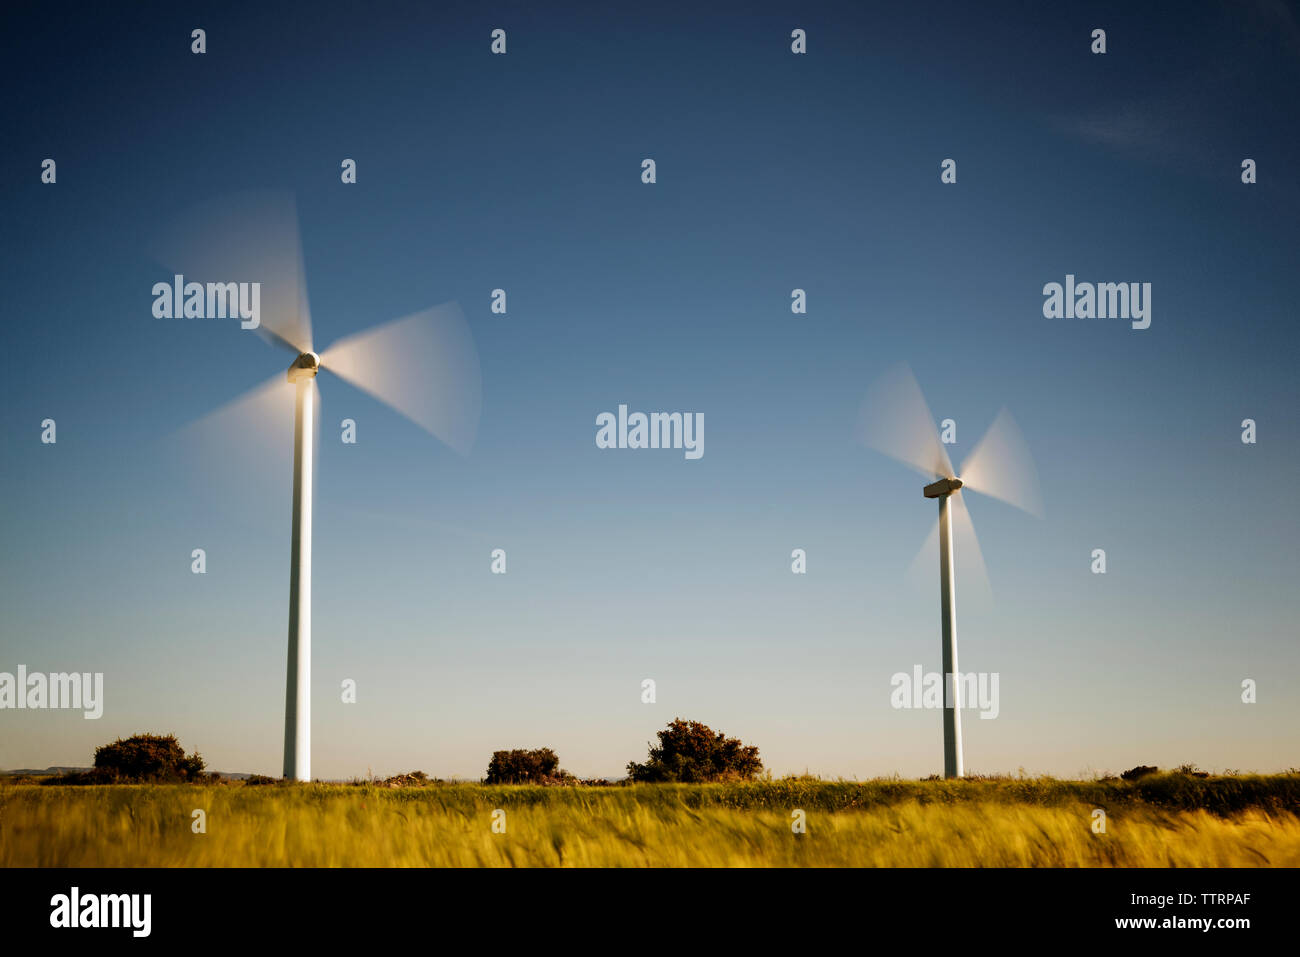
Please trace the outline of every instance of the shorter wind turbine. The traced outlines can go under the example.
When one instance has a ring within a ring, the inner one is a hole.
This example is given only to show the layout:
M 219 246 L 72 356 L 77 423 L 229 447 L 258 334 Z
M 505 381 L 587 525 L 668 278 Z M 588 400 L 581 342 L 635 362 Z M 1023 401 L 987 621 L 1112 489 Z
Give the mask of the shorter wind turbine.
M 994 497 L 1041 518 L 1044 514 L 1036 469 L 1020 432 L 1009 412 L 1004 408 L 967 458 L 960 479 L 955 472 L 924 397 L 909 367 L 904 364 L 891 369 L 873 386 L 862 405 L 858 437 L 870 446 L 935 480 L 922 487 L 923 497 L 938 500 L 942 664 L 945 687 L 943 714 L 944 777 L 962 777 L 964 770 L 960 710 L 962 706 L 956 634 L 955 571 L 953 537 L 954 517 L 965 525 L 977 561 L 982 564 L 973 528 L 961 497 L 964 488 Z

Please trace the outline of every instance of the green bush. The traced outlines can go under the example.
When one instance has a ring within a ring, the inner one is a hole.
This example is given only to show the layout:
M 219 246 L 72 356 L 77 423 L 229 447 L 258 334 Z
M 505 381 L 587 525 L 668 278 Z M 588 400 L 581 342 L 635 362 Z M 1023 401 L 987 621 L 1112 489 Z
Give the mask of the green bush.
M 111 778 L 130 781 L 194 781 L 202 779 L 205 765 L 199 753 L 186 756 L 175 735 L 164 736 L 140 734 L 99 747 L 95 750 L 93 777 L 101 781 Z
M 561 783 L 571 778 L 568 772 L 558 768 L 559 758 L 551 748 L 532 750 L 503 750 L 494 752 L 488 766 L 486 784 Z
M 1144 777 L 1157 773 L 1159 769 L 1155 766 L 1142 766 L 1140 765 L 1123 772 L 1120 775 L 1121 779 L 1128 781 L 1138 780 Z
M 722 732 L 715 732 L 702 723 L 677 718 L 664 730 L 657 732 L 659 747 L 650 747 L 646 764 L 628 763 L 629 778 L 637 782 L 675 782 L 692 783 L 752 779 L 762 772 L 763 768 L 756 746 L 746 746 L 739 739 L 726 737 Z
M 368 781 L 359 781 L 358 784 L 378 785 L 390 788 L 407 787 L 425 787 L 434 782 L 425 772 L 417 770 L 407 773 L 399 774 L 387 778 Z

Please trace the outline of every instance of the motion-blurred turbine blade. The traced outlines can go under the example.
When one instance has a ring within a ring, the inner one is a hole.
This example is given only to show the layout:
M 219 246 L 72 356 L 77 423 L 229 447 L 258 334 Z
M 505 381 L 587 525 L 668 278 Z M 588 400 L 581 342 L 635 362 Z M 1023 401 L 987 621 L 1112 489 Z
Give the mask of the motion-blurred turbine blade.
M 291 194 L 271 191 L 239 193 L 215 198 L 186 210 L 160 232 L 152 246 L 152 255 L 173 273 L 164 279 L 171 285 L 176 274 L 182 275 L 185 284 L 198 283 L 204 286 L 206 319 L 188 321 L 220 321 L 242 328 L 225 292 L 209 289 L 208 284 L 257 283 L 257 333 L 268 342 L 283 345 L 299 353 L 312 350 L 311 324 L 296 206 Z M 217 308 L 225 307 L 226 319 L 219 319 L 206 309 L 209 297 Z
M 322 445 L 321 436 L 323 418 L 322 411 L 322 393 L 319 388 L 317 378 L 312 378 L 311 383 L 311 396 L 312 400 L 314 433 L 312 438 L 313 466 L 313 476 L 319 476 L 319 456 Z
M 462 454 L 468 454 L 475 440 L 481 409 L 481 381 L 479 360 L 470 331 L 458 305 L 451 302 L 337 341 L 321 355 L 321 366 L 390 406 Z
M 859 419 L 858 437 L 862 442 L 928 476 L 935 477 L 953 477 L 952 466 L 921 390 L 909 366 L 902 364 L 891 369 L 872 386 L 863 402 Z
M 963 466 L 960 477 L 967 488 L 1001 500 L 1040 518 L 1045 516 L 1037 470 L 1021 432 L 1008 410 L 1004 408 L 970 454 Z
M 284 372 L 279 372 L 270 379 L 240 395 L 215 410 L 167 435 L 164 440 L 175 449 L 176 461 L 185 484 L 201 489 L 246 516 L 250 503 L 264 505 L 274 514 L 283 513 L 288 503 L 285 489 L 292 475 L 294 426 L 294 386 L 288 382 Z
M 992 604 L 992 590 L 985 563 L 973 523 L 961 492 L 957 491 L 951 497 L 954 544 L 954 559 L 957 594 L 962 596 L 960 606 L 986 608 Z
M 955 585 L 955 601 L 959 614 L 962 609 L 986 610 L 992 607 L 993 597 L 986 567 L 971 518 L 960 493 L 956 492 L 949 497 L 952 514 Z M 937 515 L 926 540 L 909 566 L 906 577 L 911 587 L 925 593 L 931 593 L 939 587 L 939 521 Z
M 299 354 L 310 350 L 301 348 L 272 330 L 263 323 L 253 330 L 257 336 L 270 345 L 286 350 L 294 354 Z
M 908 582 L 915 588 L 928 594 L 935 586 L 939 567 L 938 562 L 939 549 L 938 545 L 940 524 L 937 515 L 930 527 L 929 533 L 908 567 L 906 575 Z

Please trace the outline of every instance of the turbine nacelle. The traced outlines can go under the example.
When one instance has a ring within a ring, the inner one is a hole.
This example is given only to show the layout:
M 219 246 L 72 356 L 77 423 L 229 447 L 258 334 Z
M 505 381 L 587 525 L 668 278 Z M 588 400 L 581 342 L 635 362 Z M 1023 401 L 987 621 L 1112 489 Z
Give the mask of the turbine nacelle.
M 313 352 L 304 352 L 292 363 L 287 372 L 287 378 L 289 382 L 294 382 L 315 377 L 319 370 L 320 362 L 319 356 Z
M 941 479 L 923 488 L 923 495 L 927 498 L 942 498 L 963 487 L 963 481 L 954 477 Z

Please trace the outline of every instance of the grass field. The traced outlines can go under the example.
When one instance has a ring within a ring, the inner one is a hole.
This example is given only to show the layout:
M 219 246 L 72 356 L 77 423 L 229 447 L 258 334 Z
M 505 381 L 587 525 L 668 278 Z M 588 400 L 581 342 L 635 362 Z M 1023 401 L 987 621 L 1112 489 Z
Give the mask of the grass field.
M 393 788 L 376 785 L 247 786 L 238 784 L 82 786 L 0 785 L 0 866 L 578 866 L 984 866 L 1105 867 L 1300 866 L 1300 774 L 1200 778 L 1171 772 L 1135 781 L 1065 781 L 1043 778 L 942 781 L 881 780 L 859 783 L 793 779 L 730 784 L 555 787 L 448 784 Z M 1093 833 L 1093 810 L 1106 811 L 1106 832 Z M 792 833 L 795 809 L 805 812 L 807 833 Z M 206 833 L 193 832 L 195 809 L 206 813 Z M 493 813 L 504 810 L 505 833 L 493 833 Z

